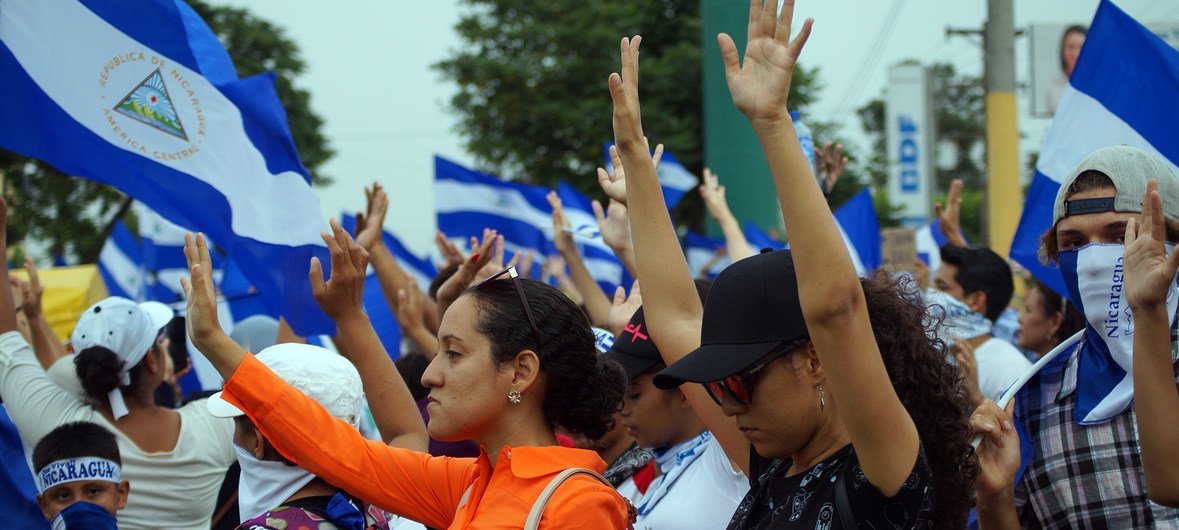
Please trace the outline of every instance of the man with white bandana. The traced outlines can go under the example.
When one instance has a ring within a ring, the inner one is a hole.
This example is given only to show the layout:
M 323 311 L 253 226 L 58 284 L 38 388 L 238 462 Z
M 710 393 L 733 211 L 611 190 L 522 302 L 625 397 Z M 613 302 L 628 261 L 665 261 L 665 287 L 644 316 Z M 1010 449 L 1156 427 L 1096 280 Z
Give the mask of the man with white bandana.
M 208 399 L 208 410 L 214 416 L 235 419 L 234 447 L 241 470 L 238 489 L 241 529 L 298 528 L 300 523 L 325 522 L 345 530 L 359 530 L 372 527 L 373 521 L 367 521 L 362 503 L 288 460 L 276 451 L 241 410 L 224 400 L 219 392 Z M 346 359 L 321 347 L 304 344 L 288 343 L 269 347 L 257 354 L 257 359 L 285 381 L 319 403 L 335 418 L 359 429 L 364 403 L 363 386 L 357 369 Z M 393 528 L 422 528 L 408 523 Z M 316 528 L 330 528 L 320 523 Z
M 1166 391 L 1175 397 L 1179 356 L 1176 322 L 1175 258 L 1166 259 L 1179 235 L 1179 181 L 1166 163 L 1148 152 L 1126 146 L 1100 148 L 1085 159 L 1062 185 L 1056 199 L 1053 227 L 1043 237 L 1042 255 L 1060 264 L 1069 299 L 1085 314 L 1087 323 L 1081 343 L 1047 363 L 1016 396 L 1006 412 L 989 400 L 978 408 L 971 420 L 973 429 L 986 437 L 978 451 L 981 473 L 976 487 L 980 528 L 1179 528 L 1179 510 L 1158 505 L 1147 498 L 1168 476 L 1174 481 L 1175 467 L 1162 465 L 1175 447 L 1159 445 L 1161 430 L 1174 426 L 1175 408 L 1166 409 Z M 1150 360 L 1152 374 L 1142 374 L 1135 365 L 1145 358 Z M 1140 380 L 1151 381 L 1148 388 L 1135 389 Z

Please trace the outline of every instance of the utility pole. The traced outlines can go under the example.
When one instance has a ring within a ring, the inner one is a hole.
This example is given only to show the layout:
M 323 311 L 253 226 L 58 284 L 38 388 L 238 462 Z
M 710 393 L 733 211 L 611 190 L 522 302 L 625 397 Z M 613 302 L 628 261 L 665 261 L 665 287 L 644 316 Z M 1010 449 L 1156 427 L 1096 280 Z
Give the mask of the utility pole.
M 1014 54 L 1014 40 L 1016 33 L 1014 26 L 1013 0 L 987 0 L 988 18 L 984 28 L 985 68 L 985 87 L 987 190 L 987 223 L 990 249 L 1007 258 L 1020 215 L 1022 200 L 1019 178 L 1020 170 Z

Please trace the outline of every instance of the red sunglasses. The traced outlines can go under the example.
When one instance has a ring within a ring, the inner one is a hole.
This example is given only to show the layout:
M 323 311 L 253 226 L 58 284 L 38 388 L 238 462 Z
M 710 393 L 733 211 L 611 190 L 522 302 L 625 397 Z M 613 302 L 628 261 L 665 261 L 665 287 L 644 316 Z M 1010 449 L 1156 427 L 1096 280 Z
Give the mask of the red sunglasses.
M 769 355 L 756 365 L 742 372 L 717 381 L 704 383 L 705 389 L 709 395 L 718 405 L 722 404 L 726 392 L 743 406 L 749 406 L 751 402 L 751 384 L 754 376 L 773 361 L 785 355 L 786 351 L 779 351 Z

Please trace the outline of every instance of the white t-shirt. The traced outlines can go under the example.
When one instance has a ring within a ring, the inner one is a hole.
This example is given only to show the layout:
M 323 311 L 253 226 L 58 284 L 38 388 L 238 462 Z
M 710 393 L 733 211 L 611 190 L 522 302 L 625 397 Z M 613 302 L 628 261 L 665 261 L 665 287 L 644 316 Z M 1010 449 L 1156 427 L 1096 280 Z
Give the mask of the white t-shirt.
M 634 526 L 635 530 L 712 530 L 726 527 L 739 503 L 749 490 L 749 481 L 739 469 L 734 469 L 723 449 L 715 437 L 711 437 L 702 447 L 702 453 L 687 466 L 657 503 L 651 506 L 648 514 L 639 516 Z M 666 475 L 660 475 L 652 483 L 645 494 L 631 500 L 635 506 L 642 506 L 646 497 L 657 491 Z
M 1028 370 L 1032 365 L 1022 353 L 1010 343 L 1000 339 L 992 337 L 979 346 L 974 351 L 979 381 L 979 390 L 985 399 L 998 400 L 1006 389 Z
M 72 392 L 51 381 L 36 359 L 31 348 L 18 332 L 0 334 L 0 393 L 25 445 L 32 448 L 46 433 L 67 422 L 86 421 L 102 425 L 115 434 L 119 445 L 123 476 L 130 483 L 131 489 L 126 508 L 118 512 L 119 528 L 133 530 L 166 528 L 180 530 L 209 528 L 219 490 L 226 471 L 236 458 L 232 448 L 233 420 L 210 416 L 204 400 L 195 401 L 177 410 L 180 415 L 180 432 L 176 445 L 171 451 L 150 453 L 143 451 L 129 438 Z

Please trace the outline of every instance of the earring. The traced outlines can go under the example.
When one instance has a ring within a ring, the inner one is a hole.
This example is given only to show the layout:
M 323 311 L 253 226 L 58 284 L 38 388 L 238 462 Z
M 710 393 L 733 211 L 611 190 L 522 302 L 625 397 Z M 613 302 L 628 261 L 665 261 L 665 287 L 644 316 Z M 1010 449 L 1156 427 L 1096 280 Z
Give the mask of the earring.
M 507 395 L 509 401 L 513 404 L 519 404 L 522 400 L 522 396 L 521 392 L 517 389 L 512 388 Z
M 820 384 L 818 389 L 819 391 L 820 402 L 821 410 L 826 408 L 825 407 L 825 396 L 823 386 Z

